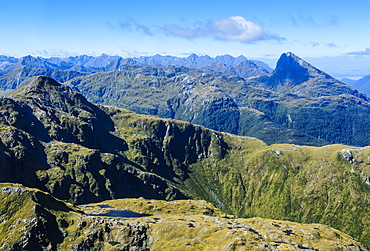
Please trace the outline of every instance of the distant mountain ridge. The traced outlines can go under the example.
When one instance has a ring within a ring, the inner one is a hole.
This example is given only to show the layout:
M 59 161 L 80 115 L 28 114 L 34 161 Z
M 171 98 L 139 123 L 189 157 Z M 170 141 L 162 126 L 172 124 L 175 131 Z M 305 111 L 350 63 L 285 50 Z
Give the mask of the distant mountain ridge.
M 252 62 L 242 56 L 235 58 L 229 55 L 212 58 L 208 56 L 198 56 L 194 54 L 186 58 L 164 56 L 142 57 L 142 64 L 137 60 L 105 55 L 96 58 L 87 56 L 71 57 L 67 60 L 52 58 L 48 59 L 25 57 L 5 69 L 0 77 L 0 94 L 6 96 L 13 90 L 28 84 L 27 79 L 33 76 L 46 75 L 68 84 L 82 93 L 93 103 L 119 106 L 143 114 L 156 115 L 165 118 L 172 118 L 202 125 L 215 130 L 241 135 L 253 136 L 263 140 L 268 144 L 279 143 L 288 143 L 318 146 L 333 143 L 341 143 L 359 146 L 370 145 L 370 138 L 367 133 L 370 122 L 368 117 L 369 109 L 369 98 L 360 92 L 325 73 L 288 51 L 281 56 L 274 71 L 269 73 L 259 68 Z M 194 68 L 172 65 L 172 63 L 203 66 L 206 62 L 214 62 L 210 65 Z M 23 66 L 26 62 L 33 66 Z M 75 62 L 86 65 L 73 65 Z M 65 69 L 52 69 L 56 67 Z
M 200 56 L 193 54 L 187 57 L 162 56 L 158 54 L 153 56 L 145 56 L 130 58 L 125 58 L 118 56 L 111 56 L 103 53 L 101 56 L 96 57 L 84 55 L 64 58 L 58 57 L 47 58 L 35 57 L 29 55 L 18 59 L 13 57 L 0 56 L 0 65 L 3 69 L 0 68 L 3 71 L 10 66 L 15 65 L 11 68 L 16 68 L 21 65 L 26 65 L 30 67 L 37 68 L 55 69 L 64 70 L 70 70 L 77 67 L 82 67 L 85 72 L 102 71 L 108 71 L 112 69 L 108 66 L 115 62 L 130 62 L 131 64 L 156 65 L 160 65 L 165 67 L 170 65 L 183 66 L 193 68 L 208 67 L 215 64 L 220 63 L 226 66 L 235 66 L 248 61 L 248 66 L 260 70 L 259 74 L 273 71 L 268 65 L 260 61 L 254 60 L 249 60 L 244 56 L 235 57 L 228 55 L 217 56 L 213 58 L 209 56 Z
M 74 88 L 88 97 L 92 102 L 123 107 L 138 113 L 156 115 L 166 118 L 173 118 L 203 125 L 209 128 L 235 134 L 252 136 L 264 140 L 267 144 L 280 143 L 289 143 L 309 145 L 323 145 L 331 143 L 342 143 L 361 146 L 370 144 L 367 133 L 370 121 L 367 115 L 370 111 L 369 98 L 355 89 L 343 83 L 311 65 L 292 53 L 284 53 L 279 60 L 276 69 L 272 72 L 249 78 L 243 78 L 232 75 L 224 75 L 215 71 L 211 73 L 205 73 L 197 68 L 176 67 L 158 68 L 150 66 L 127 65 L 116 71 L 92 74 L 89 78 L 78 77 L 68 82 Z
M 172 65 L 183 66 L 191 68 L 198 68 L 205 67 L 213 65 L 220 63 L 226 66 L 233 66 L 238 65 L 244 62 L 252 63 L 259 67 L 263 68 L 267 72 L 271 72 L 272 70 L 268 65 L 260 61 L 254 60 L 249 60 L 243 55 L 236 57 L 227 54 L 225 55 L 216 56 L 215 58 L 209 57 L 211 56 L 205 55 L 199 56 L 195 54 L 191 54 L 190 56 L 186 57 L 164 56 L 158 54 L 153 56 L 145 56 L 134 58 L 139 62 L 146 65 L 158 65 L 167 66 Z

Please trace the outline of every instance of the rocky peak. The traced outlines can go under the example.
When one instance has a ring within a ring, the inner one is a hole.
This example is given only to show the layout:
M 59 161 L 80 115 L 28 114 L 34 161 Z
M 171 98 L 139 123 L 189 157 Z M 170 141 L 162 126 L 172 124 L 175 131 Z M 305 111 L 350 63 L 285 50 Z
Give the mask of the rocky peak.
M 253 81 L 256 81 L 260 87 L 275 91 L 279 93 L 291 93 L 302 96 L 314 97 L 328 96 L 346 94 L 353 95 L 362 99 L 368 101 L 367 97 L 356 90 L 334 78 L 322 71 L 318 69 L 294 54 L 290 52 L 288 52 L 281 55 L 281 56 L 277 63 L 276 69 L 271 73 L 254 78 Z
M 319 70 L 296 55 L 290 51 L 286 53 L 282 54 L 277 63 L 276 69 L 273 73 L 272 78 L 275 81 L 283 82 L 287 81 L 292 82 L 296 85 L 306 81 L 311 77 L 319 75 L 323 75 L 330 77 L 325 73 Z
M 239 56 L 235 58 L 235 64 L 237 64 L 241 63 L 245 61 L 249 61 L 248 60 L 244 55 L 239 55 Z
M 23 57 L 15 64 L 18 66 L 26 65 L 27 66 L 34 68 L 39 68 L 52 69 L 56 69 L 59 67 L 55 65 L 51 63 L 50 63 L 39 57 L 34 57 L 30 55 Z
M 51 78 L 46 76 L 39 76 L 32 79 L 30 84 L 25 87 L 20 89 L 12 94 L 11 97 L 24 100 L 29 100 L 35 101 L 44 105 L 63 110 L 65 112 L 70 111 L 75 106 L 79 106 L 79 107 L 83 104 L 88 104 L 88 101 L 80 94 L 74 91 L 70 87 L 63 85 Z
M 113 122 L 105 112 L 97 106 L 89 102 L 84 96 L 77 92 L 72 90 L 69 86 L 62 84 L 47 76 L 39 76 L 32 79 L 30 84 L 14 92 L 10 97 L 11 98 L 30 107 L 32 112 L 32 116 L 36 116 L 38 121 L 40 121 L 48 132 L 50 138 L 69 143 L 73 142 L 91 148 L 98 148 L 105 152 L 114 152 L 118 149 L 126 149 L 126 143 L 122 140 L 110 134 L 110 132 L 115 130 Z
M 192 54 L 189 56 L 188 57 L 189 60 L 193 62 L 194 62 L 198 59 L 198 55 L 197 55 L 193 53 L 194 54 Z
M 232 56 L 228 54 L 224 54 L 226 55 L 217 56 L 215 57 L 215 61 L 221 63 L 225 64 L 226 65 L 233 65 L 235 60 L 236 59 Z

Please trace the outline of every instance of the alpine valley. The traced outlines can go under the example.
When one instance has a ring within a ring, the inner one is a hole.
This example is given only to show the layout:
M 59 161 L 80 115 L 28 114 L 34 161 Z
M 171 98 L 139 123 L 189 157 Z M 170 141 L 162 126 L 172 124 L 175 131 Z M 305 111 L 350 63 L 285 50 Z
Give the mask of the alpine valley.
M 291 53 L 284 53 L 273 70 L 261 62 L 249 60 L 242 56 L 235 58 L 227 55 L 214 58 L 194 55 L 184 58 L 156 56 L 127 59 L 116 56 L 53 58 L 37 58 L 29 56 L 19 59 L 0 55 L 0 85 L 2 96 L 0 100 L 0 250 L 369 250 L 370 240 L 370 99 L 364 94 L 323 72 Z

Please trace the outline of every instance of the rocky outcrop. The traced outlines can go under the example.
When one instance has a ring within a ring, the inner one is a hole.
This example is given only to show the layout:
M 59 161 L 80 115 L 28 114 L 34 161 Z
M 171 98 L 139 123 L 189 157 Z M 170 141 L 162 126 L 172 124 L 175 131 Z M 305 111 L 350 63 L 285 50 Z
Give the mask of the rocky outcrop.
M 366 184 L 370 185 L 370 177 L 366 177 L 364 180 Z
M 352 164 L 353 163 L 356 161 L 353 157 L 353 155 L 350 149 L 342 149 L 339 153 L 340 155 L 350 163 Z

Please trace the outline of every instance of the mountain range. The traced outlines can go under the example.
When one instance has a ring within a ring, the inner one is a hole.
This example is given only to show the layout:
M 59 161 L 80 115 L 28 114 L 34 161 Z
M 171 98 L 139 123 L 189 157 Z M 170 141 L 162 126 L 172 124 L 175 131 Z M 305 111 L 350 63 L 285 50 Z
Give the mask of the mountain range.
M 123 58 L 119 56 L 111 56 L 104 54 L 100 55 L 102 56 L 96 57 L 84 55 L 65 58 L 60 58 L 54 57 L 50 58 L 34 57 L 29 55 L 18 59 L 13 57 L 0 56 L 0 75 L 6 73 L 20 66 L 25 65 L 34 68 L 54 69 L 63 70 L 67 70 L 83 72 L 109 71 L 117 69 L 123 64 L 149 65 L 164 66 L 164 67 L 172 65 L 183 66 L 190 68 L 203 68 L 206 70 L 213 71 L 212 67 L 217 66 L 226 73 L 226 71 L 237 71 L 241 72 L 243 67 L 251 68 L 249 69 L 257 74 L 256 75 L 272 71 L 272 69 L 266 64 L 260 61 L 254 60 L 249 60 L 243 56 L 236 57 L 236 58 L 229 55 L 224 55 L 213 58 L 209 56 L 200 56 L 193 54 L 187 57 L 162 56 L 158 55 L 134 58 Z M 245 78 L 253 75 L 243 73 Z
M 236 58 L 226 55 L 214 58 L 194 55 L 184 58 L 158 55 L 133 59 L 126 59 L 116 56 L 103 55 L 97 58 L 86 56 L 71 57 L 66 59 L 54 58 L 47 59 L 28 57 L 23 58 L 4 69 L 0 78 L 1 93 L 5 96 L 14 90 L 26 84 L 29 77 L 41 75 L 47 75 L 59 81 L 68 83 L 71 87 L 85 95 L 91 101 L 98 104 L 115 105 L 139 113 L 183 120 L 202 125 L 215 130 L 241 135 L 257 137 L 269 144 L 278 143 L 288 143 L 319 146 L 328 144 L 339 143 L 358 146 L 370 145 L 367 133 L 370 122 L 367 115 L 369 111 L 369 101 L 367 96 L 309 64 L 292 53 L 286 53 L 281 56 L 274 71 L 270 72 L 266 69 L 261 70 L 256 64 L 242 56 Z M 172 64 L 182 64 L 187 66 L 178 66 Z
M 269 144 L 278 143 L 291 143 L 303 145 L 323 145 L 331 143 L 342 143 L 351 145 L 362 146 L 370 144 L 367 134 L 369 124 L 369 98 L 355 89 L 333 78 L 291 53 L 286 53 L 279 59 L 276 69 L 272 72 L 249 78 L 244 78 L 233 75 L 226 75 L 219 73 L 205 73 L 199 69 L 171 66 L 163 69 L 150 66 L 127 65 L 115 71 L 92 74 L 88 78 L 78 77 L 67 82 L 71 86 L 85 95 L 91 101 L 95 103 L 119 106 L 143 114 L 157 115 L 166 118 L 173 118 L 203 125 L 214 130 L 256 137 Z
M 268 145 L 255 138 L 237 136 L 227 133 L 222 133 L 186 122 L 146 115 L 140 115 L 121 108 L 96 105 L 90 102 L 81 94 L 49 77 L 39 76 L 30 79 L 28 84 L 12 93 L 9 97 L 1 98 L 0 123 L 0 181 L 23 184 L 28 187 L 41 189 L 57 199 L 76 204 L 83 204 L 121 198 L 140 198 L 163 200 L 184 199 L 201 199 L 210 202 L 226 214 L 241 217 L 258 217 L 307 223 L 322 223 L 338 229 L 358 239 L 365 245 L 369 245 L 370 174 L 368 166 L 369 149 L 339 145 L 329 145 L 321 148 L 295 145 Z M 55 247 L 69 241 L 82 244 L 81 249 L 91 248 L 96 241 L 113 240 L 105 229 L 101 234 L 107 237 L 96 237 L 80 232 L 94 229 L 77 231 L 75 237 L 69 237 L 80 226 L 73 222 L 85 221 L 93 227 L 97 224 L 72 212 L 77 210 L 52 202 L 52 198 L 41 195 L 34 196 L 12 184 L 6 184 L 2 191 L 3 201 L 9 201 L 10 209 L 2 208 L 0 231 L 2 236 L 13 232 L 12 247 L 32 245 Z M 260 241 L 255 240 L 256 245 L 296 245 L 295 248 L 324 247 L 320 240 L 327 237 L 300 237 L 295 241 L 273 236 L 271 230 L 261 230 L 254 232 Z M 365 250 L 364 246 L 343 240 L 341 233 L 333 233 L 331 240 L 343 249 L 352 250 Z M 266 226 L 286 224 L 287 236 L 298 234 L 298 229 L 293 230 L 294 223 L 277 222 L 260 219 L 258 224 Z M 26 228 L 14 218 L 14 212 L 35 223 Z M 317 231 L 316 236 L 327 235 L 325 226 L 317 225 L 311 231 Z M 17 229 L 26 229 L 37 243 L 17 232 Z M 202 224 L 198 217 L 185 220 L 193 225 Z M 37 210 L 22 209 L 23 205 L 36 206 Z M 299 226 L 300 233 L 304 233 L 306 226 Z M 233 222 L 231 229 L 242 223 Z M 26 217 L 24 212 L 37 213 Z M 148 240 L 150 236 L 138 234 L 144 238 Z M 81 211 L 92 209 L 88 206 Z M 330 243 L 324 239 L 322 243 Z M 266 244 L 260 242 L 266 240 Z

